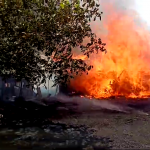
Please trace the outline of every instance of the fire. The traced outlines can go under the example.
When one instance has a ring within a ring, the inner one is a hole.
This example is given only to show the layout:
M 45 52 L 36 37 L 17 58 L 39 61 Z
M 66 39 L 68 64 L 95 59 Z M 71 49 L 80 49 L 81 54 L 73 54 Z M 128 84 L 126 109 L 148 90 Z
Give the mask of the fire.
M 89 73 L 89 75 L 85 75 L 79 76 L 72 80 L 70 86 L 76 91 L 81 92 L 91 97 L 100 98 L 106 98 L 112 96 L 121 96 L 137 98 L 138 97 L 146 97 L 150 96 L 150 43 L 149 45 L 150 34 L 143 23 L 140 24 L 136 23 L 135 19 L 132 15 L 125 13 L 118 13 L 114 11 L 113 6 L 108 9 L 112 11 L 111 16 L 112 19 L 108 19 L 104 21 L 103 26 L 108 30 L 107 34 L 104 38 L 106 39 L 106 48 L 108 52 L 106 54 L 104 53 L 95 54 L 90 57 L 90 62 L 94 67 Z M 80 55 L 80 59 L 86 60 L 85 57 Z M 100 37 L 104 37 L 101 33 Z
M 86 60 L 87 58 L 87 56 L 85 55 L 75 55 L 77 56 L 73 55 L 73 57 L 71 58 L 76 59 Z

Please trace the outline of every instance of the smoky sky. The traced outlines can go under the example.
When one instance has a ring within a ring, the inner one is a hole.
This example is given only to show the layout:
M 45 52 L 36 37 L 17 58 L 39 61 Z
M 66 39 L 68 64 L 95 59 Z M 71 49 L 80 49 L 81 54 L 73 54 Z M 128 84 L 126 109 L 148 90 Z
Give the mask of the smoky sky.
M 104 6 L 105 7 L 106 6 L 113 5 L 113 7 L 114 7 L 116 11 L 123 11 L 127 12 L 129 10 L 133 9 L 135 5 L 135 1 L 133 0 L 99 0 L 101 6 L 100 6 L 103 12 L 104 10 L 105 13 L 109 13 L 109 10 L 105 10 Z
M 104 12 L 103 13 L 101 17 L 101 20 L 97 19 L 96 21 L 91 21 L 90 26 L 91 24 L 92 31 L 96 34 L 98 38 L 101 38 L 104 43 L 107 41 L 107 35 L 108 31 L 105 27 L 105 26 L 109 20 L 113 19 L 115 20 L 119 19 L 118 20 L 124 15 L 126 15 L 131 16 L 136 24 L 139 25 L 141 24 L 141 19 L 140 19 L 138 14 L 135 9 L 135 0 L 99 0 L 100 6 L 100 12 Z M 73 50 L 77 55 L 82 54 L 79 48 L 78 47 Z M 84 41 L 86 44 L 88 40 L 86 39 Z M 116 15 L 113 15 L 114 14 Z

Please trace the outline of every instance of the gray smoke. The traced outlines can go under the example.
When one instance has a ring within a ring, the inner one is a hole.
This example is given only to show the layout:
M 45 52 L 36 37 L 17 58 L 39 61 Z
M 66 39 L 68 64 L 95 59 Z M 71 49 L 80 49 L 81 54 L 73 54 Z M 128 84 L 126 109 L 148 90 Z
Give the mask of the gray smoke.
M 108 21 L 106 20 L 114 19 L 118 19 L 115 17 L 120 17 L 124 14 L 131 16 L 135 21 L 136 23 L 137 21 L 138 25 L 141 20 L 138 16 L 138 12 L 137 14 L 136 9 L 135 0 L 99 0 L 100 6 L 100 11 L 103 12 L 101 19 L 101 22 L 100 20 L 92 21 L 91 23 L 91 27 L 93 31 L 93 32 L 97 34 L 97 36 L 101 38 L 103 33 L 107 32 L 104 26 L 104 24 Z M 112 15 L 115 14 L 114 13 L 119 15 Z
M 124 106 L 124 107 L 119 104 L 116 104 L 108 100 L 102 100 L 92 99 L 84 97 L 75 96 L 71 97 L 61 94 L 60 94 L 55 97 L 56 98 L 61 102 L 66 103 L 73 103 L 77 104 L 77 107 L 78 111 L 85 111 L 100 110 L 110 110 L 119 112 L 123 112 L 127 113 L 128 108 Z
M 137 106 L 139 106 L 143 105 L 143 108 L 144 109 L 138 109 L 135 107 L 131 107 L 127 105 L 131 103 L 124 103 L 124 101 L 123 101 L 119 103 L 116 100 L 116 102 L 110 99 L 111 100 L 103 100 L 91 99 L 84 97 L 75 96 L 71 97 L 63 94 L 59 94 L 56 96 L 48 98 L 47 101 L 57 101 L 61 102 L 65 104 L 76 104 L 76 106 L 68 105 L 66 105 L 68 109 L 75 110 L 78 112 L 89 112 L 91 113 L 93 111 L 103 112 L 104 111 L 123 113 L 131 114 L 133 113 L 143 115 L 147 115 L 149 114 L 144 111 L 145 107 L 144 105 L 146 105 L 150 103 L 150 101 L 146 101 L 146 104 L 145 102 L 140 104 L 136 103 L 133 103 Z M 148 109 L 150 110 L 150 106 Z

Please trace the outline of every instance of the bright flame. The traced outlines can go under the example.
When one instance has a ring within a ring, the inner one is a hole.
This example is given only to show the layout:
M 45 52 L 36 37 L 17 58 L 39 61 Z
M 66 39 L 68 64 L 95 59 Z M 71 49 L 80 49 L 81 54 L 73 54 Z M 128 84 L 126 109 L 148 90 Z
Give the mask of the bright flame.
M 90 58 L 90 63 L 95 67 L 89 73 L 89 75 L 83 75 L 78 77 L 71 82 L 71 87 L 76 91 L 84 93 L 86 95 L 97 98 L 114 96 L 137 97 L 145 97 L 150 96 L 150 67 L 149 63 L 150 53 L 150 43 L 149 45 L 150 34 L 144 25 L 139 24 L 135 23 L 135 18 L 131 17 L 133 15 L 112 11 L 114 10 L 112 6 L 109 6 L 109 11 L 111 11 L 111 15 L 108 20 L 104 22 L 104 26 L 108 32 L 107 37 L 105 37 L 107 46 L 106 48 L 108 52 L 107 54 L 103 53 L 95 54 Z M 101 38 L 104 35 L 100 35 Z

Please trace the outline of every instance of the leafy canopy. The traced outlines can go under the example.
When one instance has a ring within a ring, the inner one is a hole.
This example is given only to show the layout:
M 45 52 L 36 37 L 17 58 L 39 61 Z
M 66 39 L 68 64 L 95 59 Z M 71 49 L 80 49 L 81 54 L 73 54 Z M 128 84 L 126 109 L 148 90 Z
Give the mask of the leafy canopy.
M 89 56 L 92 52 L 105 51 L 105 44 L 99 39 L 96 36 L 92 31 L 90 25 L 91 20 L 101 19 L 101 13 L 99 9 L 99 4 L 94 0 L 84 0 L 80 2 L 79 0 L 47 0 L 47 4 L 41 0 L 3 0 L 0 4 L 0 72 L 0 76 L 7 77 L 12 74 L 16 79 L 20 80 L 24 78 L 32 85 L 39 85 L 46 82 L 46 77 L 51 78 L 54 73 L 55 75 L 55 84 L 68 82 L 70 78 L 73 78 L 75 74 L 86 72 L 92 68 L 92 66 L 90 66 L 80 59 L 73 59 L 73 49 L 77 47 L 80 49 L 83 54 Z M 87 36 L 91 41 L 85 45 L 82 43 Z

